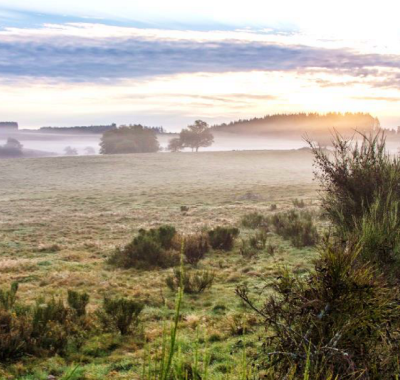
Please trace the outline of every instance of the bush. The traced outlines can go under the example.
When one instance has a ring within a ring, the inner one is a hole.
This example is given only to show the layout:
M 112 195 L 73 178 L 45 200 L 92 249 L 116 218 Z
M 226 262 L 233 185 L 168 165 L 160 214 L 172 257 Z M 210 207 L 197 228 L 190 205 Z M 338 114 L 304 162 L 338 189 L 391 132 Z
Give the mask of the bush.
M 10 290 L 4 290 L 0 289 L 0 308 L 7 310 L 10 310 L 14 305 L 16 300 L 16 296 L 18 289 L 18 283 L 14 281 L 11 285 Z
M 251 246 L 248 240 L 246 240 L 242 239 L 242 244 L 240 248 L 239 249 L 240 254 L 245 258 L 251 258 L 257 255 L 257 250 Z
M 90 296 L 86 293 L 80 293 L 76 291 L 70 290 L 68 290 L 68 297 L 67 299 L 69 307 L 75 311 L 78 317 L 80 317 L 86 315 L 86 307 L 89 302 Z
M 295 247 L 300 248 L 308 246 L 314 246 L 318 240 L 318 233 L 313 221 L 311 213 L 307 212 L 298 213 L 293 210 L 289 212 L 276 214 L 271 217 L 270 222 L 274 227 L 277 234 L 290 241 Z
M 110 258 L 109 262 L 120 267 L 127 268 L 133 267 L 147 269 L 153 267 L 167 267 L 175 265 L 179 262 L 179 255 L 171 250 L 173 243 L 173 239 L 176 234 L 175 228 L 171 226 L 163 226 L 156 229 L 146 230 L 142 229 L 134 239 L 122 249 L 117 249 L 115 253 Z
M 220 227 L 220 226 L 208 232 L 209 241 L 212 248 L 215 249 L 221 249 L 219 250 L 229 251 L 233 249 L 234 241 L 239 235 L 240 231 L 236 228 Z
M 144 305 L 140 302 L 134 300 L 123 298 L 109 298 L 105 297 L 103 301 L 103 307 L 98 313 L 99 318 L 103 326 L 107 330 L 118 330 L 122 336 L 132 332 L 132 329 L 136 328 L 139 322 L 139 316 L 143 309 Z
M 215 277 L 214 272 L 207 271 L 191 270 L 184 270 L 182 279 L 182 270 L 179 268 L 175 268 L 173 274 L 167 277 L 166 282 L 167 285 L 171 290 L 176 291 L 179 287 L 182 280 L 183 288 L 184 292 L 190 294 L 198 294 L 203 292 L 211 287 L 214 281 Z
M 266 329 L 270 332 L 265 339 L 266 354 L 259 364 L 267 371 L 273 369 L 278 379 L 293 371 L 293 378 L 303 378 L 302 373 L 309 372 L 309 379 L 324 380 L 328 378 L 371 379 L 388 379 L 398 372 L 399 348 L 398 335 L 400 324 L 398 296 L 400 291 L 389 286 L 382 277 L 377 276 L 372 266 L 358 264 L 359 249 L 338 245 L 326 244 L 317 261 L 313 272 L 307 277 L 295 277 L 284 271 L 273 286 L 275 293 L 260 310 L 249 298 L 247 288 L 237 288 L 237 294 L 264 318 Z
M 267 240 L 267 234 L 264 230 L 260 230 L 253 236 L 249 238 L 249 243 L 251 247 L 257 250 L 262 250 L 266 248 Z
M 241 223 L 243 227 L 252 229 L 256 229 L 260 227 L 264 224 L 265 220 L 264 216 L 261 214 L 257 212 L 253 212 L 244 215 L 241 220 Z
M 363 218 L 364 212 L 370 208 L 375 201 L 378 194 L 385 200 L 390 193 L 394 200 L 400 200 L 400 161 L 398 157 L 390 155 L 385 149 L 385 135 L 379 131 L 377 134 L 368 136 L 362 135 L 361 145 L 351 140 L 345 140 L 338 133 L 333 141 L 333 153 L 328 152 L 310 143 L 315 159 L 315 165 L 319 171 L 318 178 L 324 191 L 322 206 L 328 216 L 335 226 L 352 233 L 357 222 Z
M 302 200 L 300 200 L 296 198 L 292 200 L 293 206 L 299 208 L 304 208 L 305 206 L 305 202 Z
M 199 234 L 195 235 L 190 235 L 185 237 L 184 240 L 183 251 L 185 258 L 186 263 L 194 265 L 197 265 L 200 260 L 204 258 L 205 254 L 209 251 L 209 245 L 207 236 L 203 234 Z

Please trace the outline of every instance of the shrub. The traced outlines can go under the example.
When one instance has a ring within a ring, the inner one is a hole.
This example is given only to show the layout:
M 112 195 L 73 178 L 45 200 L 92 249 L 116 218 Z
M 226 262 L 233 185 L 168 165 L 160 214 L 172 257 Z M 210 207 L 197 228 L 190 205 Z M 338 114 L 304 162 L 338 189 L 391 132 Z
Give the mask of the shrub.
M 233 249 L 234 241 L 239 235 L 240 231 L 236 228 L 220 227 L 220 226 L 208 232 L 208 235 L 211 247 L 214 249 L 221 249 L 219 250 L 229 251 Z
M 263 215 L 257 212 L 253 212 L 251 213 L 246 214 L 242 217 L 241 222 L 242 226 L 246 228 L 255 229 L 260 227 L 264 224 L 265 220 L 265 219 Z
M 86 293 L 80 293 L 76 291 L 70 290 L 68 290 L 68 297 L 67 299 L 69 307 L 75 311 L 78 317 L 80 317 L 86 315 L 86 307 L 89 302 L 89 295 Z
M 16 296 L 18 289 L 18 283 L 14 281 L 11 285 L 10 290 L 4 290 L 0 289 L 0 308 L 2 308 L 6 310 L 10 310 L 14 305 L 16 300 Z
M 156 266 L 163 267 L 167 267 L 175 265 L 179 260 L 179 255 L 175 252 L 171 251 L 173 244 L 173 239 L 176 234 L 175 228 L 171 226 L 163 226 L 156 229 L 146 230 L 142 229 L 134 239 L 122 249 L 117 249 L 115 253 L 110 257 L 109 263 L 125 268 L 132 268 L 130 267 L 149 269 L 147 268 Z
M 397 339 L 400 324 L 398 296 L 399 290 L 389 286 L 382 277 L 378 276 L 371 265 L 361 265 L 358 260 L 359 250 L 352 246 L 326 244 L 315 264 L 315 268 L 308 277 L 296 277 L 284 271 L 273 286 L 275 292 L 260 310 L 250 299 L 246 288 L 237 288 L 237 294 L 264 318 L 266 329 L 270 332 L 265 339 L 266 355 L 259 365 L 266 370 L 273 369 L 277 378 L 283 378 L 289 371 L 293 371 L 293 378 L 302 378 L 302 374 L 308 371 L 310 379 L 323 380 L 328 378 L 371 379 L 388 379 L 398 371 L 399 343 Z
M 240 254 L 245 258 L 251 258 L 257 255 L 257 250 L 251 246 L 248 240 L 246 240 L 242 239 L 242 244 L 240 248 L 239 249 Z
M 257 250 L 262 250 L 266 248 L 267 238 L 267 234 L 264 230 L 260 230 L 253 236 L 249 238 L 249 243 L 251 247 Z
M 183 251 L 185 258 L 186 263 L 194 265 L 197 265 L 200 260 L 204 258 L 205 254 L 209 251 L 209 245 L 207 236 L 203 234 L 199 234 L 195 235 L 190 235 L 185 237 L 184 240 Z
M 379 131 L 377 134 L 368 136 L 362 135 L 361 145 L 351 140 L 345 140 L 337 133 L 333 142 L 333 153 L 328 152 L 309 142 L 315 159 L 315 165 L 319 172 L 317 176 L 324 191 L 322 206 L 325 211 L 335 226 L 350 232 L 354 230 L 356 223 L 364 216 L 364 211 L 369 209 L 375 201 L 377 193 L 385 200 L 390 193 L 395 200 L 400 200 L 400 161 L 398 157 L 390 155 L 385 149 L 385 135 Z
M 305 203 L 304 200 L 300 200 L 296 198 L 292 200 L 293 206 L 299 208 L 303 208 L 305 207 Z
M 270 211 L 276 211 L 278 207 L 277 206 L 276 204 L 271 204 L 270 207 Z
M 171 290 L 176 291 L 179 287 L 182 280 L 183 288 L 184 292 L 190 294 L 198 294 L 203 292 L 211 287 L 214 281 L 215 277 L 214 272 L 209 271 L 205 270 L 199 271 L 201 270 L 184 270 L 182 279 L 182 271 L 180 268 L 175 268 L 173 274 L 167 277 L 166 282 L 167 285 Z
M 286 239 L 290 240 L 293 245 L 298 248 L 309 246 L 314 246 L 318 240 L 318 233 L 313 221 L 311 213 L 307 212 L 298 213 L 293 210 L 289 212 L 276 214 L 270 218 L 270 223 L 274 226 L 276 233 Z
M 106 330 L 118 330 L 122 336 L 132 332 L 132 329 L 136 328 L 139 322 L 139 316 L 143 309 L 144 305 L 140 302 L 134 300 L 123 298 L 110 298 L 104 297 L 102 309 L 97 313 L 101 322 Z

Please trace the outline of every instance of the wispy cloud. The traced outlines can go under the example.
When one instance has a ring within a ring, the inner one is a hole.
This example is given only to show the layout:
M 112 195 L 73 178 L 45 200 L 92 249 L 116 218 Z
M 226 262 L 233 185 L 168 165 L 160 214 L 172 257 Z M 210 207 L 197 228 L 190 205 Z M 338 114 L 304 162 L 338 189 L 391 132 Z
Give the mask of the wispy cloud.
M 258 37 L 246 38 L 239 32 L 230 34 L 226 37 L 218 34 L 197 33 L 192 39 L 183 37 L 184 33 L 170 36 L 167 32 L 155 31 L 150 35 L 135 29 L 129 33 L 125 33 L 128 28 L 112 28 L 108 30 L 101 26 L 89 28 L 92 35 L 88 35 L 88 28 L 83 24 L 66 26 L 51 26 L 37 30 L 10 29 L 0 33 L 0 76 L 9 78 L 14 77 L 55 78 L 69 82 L 94 82 L 200 72 L 212 73 L 258 71 L 326 70 L 342 75 L 349 74 L 354 77 L 366 78 L 375 76 L 383 70 L 396 70 L 400 65 L 400 55 L 369 54 L 361 53 L 349 48 L 344 49 L 297 45 L 290 41 L 285 44 L 278 37 L 275 43 L 269 34 L 268 41 Z

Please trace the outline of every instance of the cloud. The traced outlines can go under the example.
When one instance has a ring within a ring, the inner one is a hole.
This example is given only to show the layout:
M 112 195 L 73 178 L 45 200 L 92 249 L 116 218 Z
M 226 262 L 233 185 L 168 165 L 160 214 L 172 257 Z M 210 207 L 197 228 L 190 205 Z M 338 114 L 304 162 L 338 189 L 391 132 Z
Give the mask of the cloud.
M 212 73 L 258 71 L 289 71 L 324 70 L 341 75 L 345 74 L 361 78 L 376 77 L 379 73 L 377 67 L 387 70 L 394 70 L 400 67 L 400 55 L 363 54 L 351 49 L 326 48 L 266 41 L 256 37 L 254 41 L 248 38 L 234 38 L 235 33 L 230 33 L 228 38 L 211 38 L 206 34 L 207 38 L 172 38 L 166 33 L 167 38 L 163 37 L 163 31 L 151 34 L 136 32 L 125 33 L 127 28 L 113 28 L 113 33 L 107 34 L 99 24 L 98 28 L 99 32 L 89 36 L 87 27 L 82 24 L 65 27 L 61 25 L 34 30 L 10 29 L 0 33 L 0 76 L 7 79 L 26 77 L 55 79 L 70 82 L 113 82 L 120 79 L 145 78 L 157 76 L 205 72 Z M 96 27 L 92 27 L 91 31 L 96 31 Z

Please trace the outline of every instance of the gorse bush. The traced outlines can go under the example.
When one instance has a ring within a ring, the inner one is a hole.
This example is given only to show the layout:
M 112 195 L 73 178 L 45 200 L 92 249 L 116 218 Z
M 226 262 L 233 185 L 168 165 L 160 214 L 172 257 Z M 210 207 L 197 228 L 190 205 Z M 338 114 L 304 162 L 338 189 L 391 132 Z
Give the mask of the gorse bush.
M 239 229 L 230 227 L 223 227 L 219 226 L 214 229 L 208 232 L 208 235 L 210 244 L 213 249 L 218 249 L 226 251 L 229 251 L 233 249 L 235 239 L 238 237 L 240 232 Z
M 180 245 L 182 245 L 182 240 L 184 241 L 183 246 L 183 253 L 185 258 L 185 262 L 192 265 L 197 265 L 200 260 L 204 258 L 205 254 L 209 251 L 209 245 L 207 236 L 203 234 L 193 234 L 195 235 L 190 235 L 183 237 L 180 241 Z
M 300 248 L 308 246 L 314 246 L 318 240 L 318 233 L 313 221 L 312 214 L 308 212 L 298 212 L 291 210 L 290 212 L 280 213 L 271 216 L 269 220 L 273 226 L 277 234 L 290 241 L 296 247 Z
M 365 212 L 374 204 L 378 193 L 382 199 L 387 199 L 390 193 L 393 200 L 400 200 L 400 161 L 398 157 L 392 156 L 385 150 L 385 137 L 383 133 L 368 136 L 360 135 L 362 139 L 361 143 L 343 139 L 340 135 L 336 134 L 333 144 L 333 152 L 328 152 L 310 143 L 314 155 L 318 178 L 324 191 L 324 195 L 322 199 L 322 206 L 328 216 L 336 227 L 350 231 L 355 228 L 355 224 L 363 217 Z
M 176 291 L 182 282 L 184 292 L 190 294 L 199 294 L 212 287 L 215 277 L 215 273 L 211 271 L 205 270 L 192 270 L 188 269 L 182 270 L 182 268 L 175 268 L 172 275 L 168 276 L 166 280 L 167 285 L 171 290 Z
M 369 379 L 388 379 L 398 372 L 400 319 L 399 292 L 388 285 L 382 277 L 377 276 L 373 268 L 368 265 L 360 265 L 358 261 L 359 249 L 331 245 L 327 243 L 321 253 L 309 277 L 296 277 L 284 271 L 274 285 L 275 294 L 260 309 L 251 301 L 246 288 L 238 288 L 237 294 L 264 318 L 266 329 L 272 333 L 266 336 L 265 346 L 266 350 L 259 364 L 266 372 L 270 371 L 283 378 L 294 370 L 299 380 L 307 367 L 310 374 L 310 379 L 323 380 L 330 378 Z
M 14 306 L 18 289 L 18 283 L 14 281 L 11 285 L 9 290 L 4 290 L 0 289 L 0 308 L 7 310 L 9 310 Z
M 143 309 L 144 305 L 139 301 L 123 298 L 110 298 L 104 297 L 102 309 L 97 312 L 100 320 L 103 325 L 104 329 L 112 331 L 119 331 L 122 336 L 132 332 L 137 326 L 139 322 L 139 316 Z
M 265 217 L 261 214 L 257 212 L 253 212 L 244 215 L 241 220 L 241 223 L 243 227 L 252 229 L 256 229 L 264 225 L 265 223 Z
M 70 290 L 68 290 L 68 296 L 67 300 L 69 305 L 71 309 L 75 310 L 76 314 L 80 317 L 86 315 L 86 306 L 88 305 L 90 297 L 87 293 L 80 293 L 76 291 Z
M 109 261 L 112 264 L 125 268 L 131 268 L 131 267 L 147 269 L 153 267 L 167 267 L 175 265 L 179 262 L 179 255 L 172 250 L 174 236 L 177 234 L 175 228 L 171 226 L 163 226 L 156 229 L 146 230 L 142 229 L 135 238 L 131 242 L 121 249 L 117 249 L 111 257 Z

